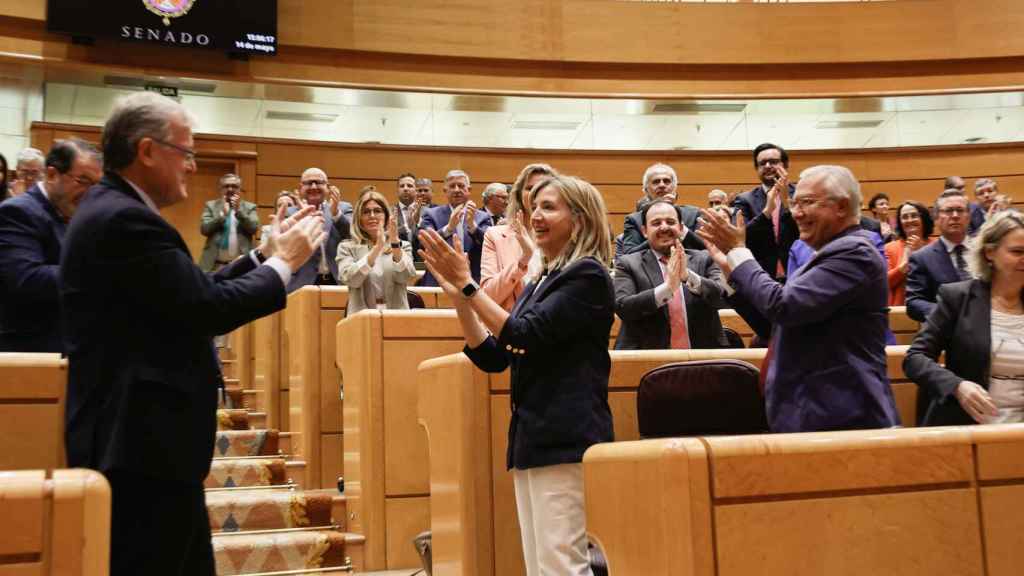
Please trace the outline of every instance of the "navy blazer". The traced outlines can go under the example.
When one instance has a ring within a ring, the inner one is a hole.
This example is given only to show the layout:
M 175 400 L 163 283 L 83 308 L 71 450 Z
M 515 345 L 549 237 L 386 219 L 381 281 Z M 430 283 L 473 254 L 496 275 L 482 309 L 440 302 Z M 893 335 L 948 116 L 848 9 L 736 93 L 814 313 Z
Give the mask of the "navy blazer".
M 732 273 L 729 282 L 736 290 L 734 297 L 746 301 L 748 308 L 736 307 L 741 314 L 757 313 L 772 324 L 772 346 L 774 358 L 769 367 L 766 380 L 766 408 L 772 432 L 793 432 L 891 427 L 900 423 L 887 374 L 885 343 L 887 325 L 887 270 L 867 231 L 855 226 L 847 229 L 820 249 L 795 278 L 791 278 L 784 286 L 776 282 L 753 261 L 742 262 Z
M 784 208 L 779 216 L 779 237 L 776 241 L 774 226 L 771 218 L 764 216 L 763 211 L 767 202 L 767 192 L 762 184 L 750 191 L 738 195 L 730 205 L 743 215 L 746 225 L 746 245 L 752 252 L 759 265 L 773 278 L 777 277 L 777 263 L 781 262 L 782 270 L 786 270 L 791 245 L 799 238 L 799 231 L 789 209 Z M 795 194 L 795 187 L 790 183 L 789 188 L 790 199 Z
M 286 291 L 290 293 L 304 286 L 314 283 L 319 273 L 319 269 L 322 253 L 324 255 L 329 273 L 337 283 L 339 277 L 336 259 L 338 246 L 342 241 L 349 238 L 353 208 L 349 202 L 341 201 L 339 205 L 341 213 L 336 220 L 329 212 L 328 202 L 321 203 L 321 211 L 324 218 L 324 230 L 327 234 L 323 243 L 300 268 L 292 276 Z M 292 209 L 288 211 L 289 215 L 293 214 L 296 210 Z
M 968 205 L 969 216 L 968 235 L 974 236 L 986 220 L 987 212 L 980 204 L 972 202 Z
M 956 282 L 939 287 L 937 304 L 933 313 L 928 316 L 907 352 L 903 364 L 904 373 L 919 386 L 918 425 L 929 426 L 975 424 L 974 419 L 963 410 L 953 393 L 962 380 L 973 381 L 988 390 L 991 367 L 991 284 L 977 279 Z M 939 364 L 938 359 L 945 352 L 945 367 Z
M 119 469 L 193 485 L 202 483 L 208 472 L 214 448 L 218 386 L 222 381 L 211 339 L 284 307 L 287 296 L 279 275 L 269 266 L 256 266 L 250 257 L 240 258 L 211 276 L 196 267 L 185 243 L 175 228 L 147 206 L 129 184 L 117 174 L 107 173 L 100 183 L 89 190 L 73 218 L 61 258 L 60 282 L 69 366 L 65 432 L 69 467 L 86 467 L 106 472 Z
M 474 281 L 479 282 L 481 275 L 481 260 L 484 234 L 491 224 L 492 219 L 486 209 L 480 208 L 475 213 L 474 220 L 476 224 L 476 232 L 470 233 L 467 228 L 462 236 L 463 249 L 468 255 L 470 264 L 471 274 Z M 432 208 L 424 208 L 421 216 L 419 229 L 432 229 L 440 232 L 449 222 L 453 209 L 450 204 L 443 204 Z M 438 285 L 428 269 L 419 283 L 420 286 L 434 286 Z M 447 240 L 452 245 L 455 231 L 452 231 L 452 237 Z M 414 244 L 414 248 L 418 249 L 418 244 Z
M 622 322 L 615 344 L 615 349 L 669 349 L 671 345 L 671 330 L 668 305 L 657 306 L 654 289 L 665 281 L 655 253 L 649 249 L 643 252 L 626 255 L 617 260 L 614 279 L 616 311 Z M 730 306 L 725 300 L 724 282 L 720 269 L 711 259 L 707 251 L 687 250 L 688 268 L 702 278 L 699 293 L 694 293 L 684 285 L 680 288 L 686 305 L 687 327 L 691 348 L 696 349 L 728 348 L 729 344 L 723 331 L 718 310 Z
M 635 253 L 648 249 L 649 245 L 643 234 L 643 228 L 644 224 L 641 220 L 642 211 L 638 210 L 626 216 L 623 229 L 621 245 L 616 247 L 616 259 L 624 255 Z M 693 250 L 702 250 L 706 249 L 704 242 L 696 235 L 695 231 L 699 226 L 699 208 L 687 205 L 676 205 L 679 220 L 687 229 L 687 233 L 683 239 L 684 247 Z
M 474 349 L 464 348 L 466 355 L 483 371 L 497 373 L 511 367 L 511 400 L 512 416 L 508 433 L 507 468 L 522 469 L 556 464 L 581 462 L 584 451 L 594 443 L 613 441 L 612 415 L 607 401 L 610 360 L 607 348 L 614 314 L 614 297 L 611 279 L 604 265 L 592 258 L 586 258 L 550 273 L 539 285 L 532 283 L 526 286 L 499 335 L 489 337 Z
M 919 250 L 913 252 L 909 258 L 909 268 L 906 281 L 906 308 L 908 316 L 919 322 L 924 322 L 935 308 L 938 290 L 941 285 L 960 281 L 961 279 L 944 244 L 940 239 Z
M 58 267 L 66 226 L 64 219 L 35 184 L 26 193 L 0 204 L 0 352 L 63 352 L 60 324 L 58 283 Z

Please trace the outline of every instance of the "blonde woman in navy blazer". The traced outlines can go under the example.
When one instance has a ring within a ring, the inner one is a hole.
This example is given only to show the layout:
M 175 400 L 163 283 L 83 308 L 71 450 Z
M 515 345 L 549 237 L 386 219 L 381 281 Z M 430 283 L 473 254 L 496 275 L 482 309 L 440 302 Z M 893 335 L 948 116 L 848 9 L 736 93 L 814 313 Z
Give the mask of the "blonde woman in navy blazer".
M 526 287 L 509 313 L 473 283 L 468 260 L 458 244 L 450 248 L 435 231 L 421 231 L 424 260 L 454 304 L 467 342 L 464 352 L 482 371 L 499 372 L 511 367 L 512 414 L 508 435 L 507 468 L 512 469 L 527 576 L 546 574 L 590 575 L 583 498 L 582 454 L 590 445 L 613 440 L 612 416 L 607 402 L 610 361 L 607 349 L 614 312 L 614 292 L 608 269 L 612 256 L 604 202 L 595 187 L 574 177 L 554 176 L 537 184 L 533 196 L 532 229 L 535 242 L 544 257 L 545 273 Z

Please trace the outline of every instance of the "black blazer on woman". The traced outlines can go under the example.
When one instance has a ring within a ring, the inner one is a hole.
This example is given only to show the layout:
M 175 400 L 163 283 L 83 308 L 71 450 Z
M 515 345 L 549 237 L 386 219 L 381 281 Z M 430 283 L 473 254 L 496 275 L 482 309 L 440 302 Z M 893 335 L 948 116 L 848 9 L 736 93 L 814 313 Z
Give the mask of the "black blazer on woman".
M 942 285 L 938 291 L 938 301 L 909 348 L 903 364 L 905 374 L 919 386 L 918 423 L 925 426 L 975 424 L 974 420 L 962 409 L 954 393 L 960 382 L 966 379 L 988 389 L 991 364 L 991 315 L 990 284 L 979 280 L 969 280 Z M 945 367 L 939 365 L 937 359 L 945 351 Z
M 610 363 L 608 344 L 614 313 L 614 295 L 611 278 L 603 265 L 593 258 L 586 258 L 550 273 L 538 286 L 536 282 L 527 285 L 498 336 L 490 336 L 473 350 L 467 346 L 464 351 L 477 367 L 487 372 L 501 372 L 511 366 L 512 415 L 508 436 L 507 467 L 521 469 L 581 461 L 584 451 L 593 444 L 613 440 L 612 418 L 607 400 Z

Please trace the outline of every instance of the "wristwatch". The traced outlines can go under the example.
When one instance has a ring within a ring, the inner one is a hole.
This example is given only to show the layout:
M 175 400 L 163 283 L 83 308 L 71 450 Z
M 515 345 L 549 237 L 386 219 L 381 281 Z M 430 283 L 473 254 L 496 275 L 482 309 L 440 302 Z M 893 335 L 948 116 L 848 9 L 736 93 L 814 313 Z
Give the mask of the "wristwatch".
M 470 280 L 461 290 L 463 294 L 466 298 L 470 298 L 476 294 L 479 289 L 479 285 L 474 281 Z
M 393 249 L 400 248 L 401 246 L 400 242 L 391 242 L 389 247 Z

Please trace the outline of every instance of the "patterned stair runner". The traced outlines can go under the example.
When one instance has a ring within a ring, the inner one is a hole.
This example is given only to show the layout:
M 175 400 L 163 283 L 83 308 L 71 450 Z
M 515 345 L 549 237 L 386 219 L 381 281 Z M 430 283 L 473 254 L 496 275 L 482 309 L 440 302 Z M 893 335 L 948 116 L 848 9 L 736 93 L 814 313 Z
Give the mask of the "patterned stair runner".
M 248 411 L 241 409 L 218 409 L 217 415 L 218 430 L 246 430 L 250 428 Z
M 272 456 L 279 453 L 278 440 L 278 430 L 221 430 L 216 433 L 216 439 L 214 449 L 214 458 L 225 457 Z
M 346 562 L 345 547 L 345 536 L 342 532 L 325 529 L 277 532 L 220 534 L 214 536 L 213 545 L 218 576 L 231 576 L 241 574 L 322 568 L 344 566 Z
M 231 488 L 245 486 L 252 487 L 278 485 L 284 485 L 287 481 L 286 461 L 282 458 L 261 458 L 257 459 L 217 459 L 213 461 L 210 472 L 204 483 L 205 488 Z
M 327 526 L 331 525 L 332 498 L 329 494 L 315 493 L 307 494 L 303 492 L 285 489 L 273 490 L 250 490 L 208 492 L 205 498 L 210 518 L 211 530 L 229 532 Z

